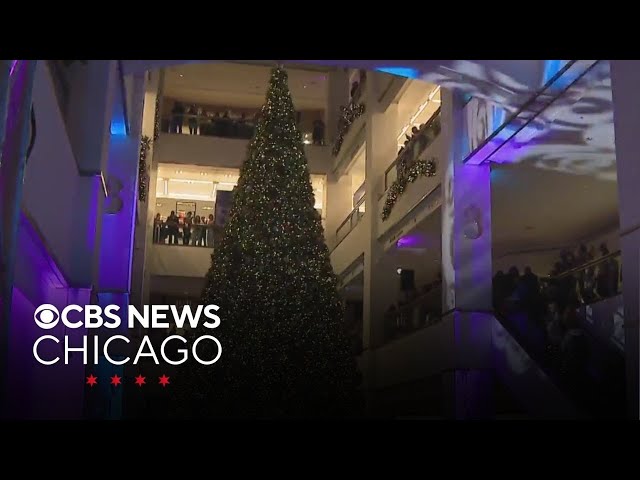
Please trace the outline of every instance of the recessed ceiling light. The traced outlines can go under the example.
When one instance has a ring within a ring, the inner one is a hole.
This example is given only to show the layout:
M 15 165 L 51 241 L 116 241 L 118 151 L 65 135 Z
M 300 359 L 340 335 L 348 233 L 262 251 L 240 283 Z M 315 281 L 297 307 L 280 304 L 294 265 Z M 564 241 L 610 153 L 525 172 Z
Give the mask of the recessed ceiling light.
M 181 79 L 183 76 L 183 74 L 180 74 Z

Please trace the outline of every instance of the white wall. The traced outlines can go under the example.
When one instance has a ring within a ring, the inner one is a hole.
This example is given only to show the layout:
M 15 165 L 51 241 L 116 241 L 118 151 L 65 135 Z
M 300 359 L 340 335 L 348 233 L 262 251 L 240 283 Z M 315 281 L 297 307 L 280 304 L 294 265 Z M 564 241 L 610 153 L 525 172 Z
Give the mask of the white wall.
M 340 275 L 345 269 L 351 265 L 356 258 L 364 253 L 369 236 L 370 229 L 367 216 L 365 215 L 354 228 L 335 248 L 331 253 L 331 263 L 336 274 Z
M 169 134 L 160 134 L 155 146 L 154 162 L 161 163 L 171 163 L 210 166 L 225 168 L 240 168 L 246 158 L 249 141 L 241 139 L 232 139 L 208 136 Z M 331 162 L 330 147 L 307 145 L 305 149 L 310 173 L 325 174 L 329 172 Z
M 198 247 L 175 245 L 177 246 L 163 245 L 152 245 L 148 257 L 150 275 L 163 276 L 188 277 L 204 278 L 211 265 L 211 255 L 213 249 L 206 247 Z

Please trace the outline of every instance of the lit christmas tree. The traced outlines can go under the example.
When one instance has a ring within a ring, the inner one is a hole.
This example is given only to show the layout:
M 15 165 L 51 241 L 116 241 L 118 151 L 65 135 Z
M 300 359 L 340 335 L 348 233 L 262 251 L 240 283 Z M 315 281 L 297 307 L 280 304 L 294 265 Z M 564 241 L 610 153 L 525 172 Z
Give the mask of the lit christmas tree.
M 181 373 L 180 399 L 177 408 L 185 414 L 193 416 L 288 417 L 311 416 L 354 416 L 362 410 L 362 395 L 359 389 L 359 375 L 344 326 L 344 314 L 323 234 L 320 216 L 314 206 L 314 198 L 301 135 L 296 125 L 295 112 L 287 82 L 287 73 L 279 67 L 273 69 L 266 99 L 235 190 L 233 203 L 220 244 L 215 245 L 203 295 L 203 304 L 218 304 L 221 326 L 212 332 L 221 342 L 223 349 L 220 361 L 210 366 L 192 364 Z M 204 346 L 213 342 L 202 342 L 202 358 L 213 358 L 215 353 L 204 352 Z M 202 329 L 195 334 L 212 334 L 210 330 Z

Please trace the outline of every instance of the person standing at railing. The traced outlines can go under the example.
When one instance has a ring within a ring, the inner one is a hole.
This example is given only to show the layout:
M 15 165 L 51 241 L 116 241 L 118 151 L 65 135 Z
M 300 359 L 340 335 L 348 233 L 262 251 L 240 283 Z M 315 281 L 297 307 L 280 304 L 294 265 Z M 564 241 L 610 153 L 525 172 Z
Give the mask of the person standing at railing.
M 174 123 L 173 130 L 172 128 L 173 133 L 182 133 L 182 128 L 184 119 L 184 115 L 185 111 L 184 106 L 179 102 L 175 102 L 174 106 L 172 110 L 172 119 Z
M 215 227 L 214 218 L 213 214 L 209 214 L 208 219 L 206 226 L 206 237 L 205 246 L 212 248 L 215 244 L 214 239 L 214 229 Z
M 178 218 L 175 213 L 176 212 L 172 210 L 166 222 L 167 226 L 167 232 L 169 240 L 169 244 L 175 245 L 179 242 L 177 240 L 178 234 L 178 224 L 179 226 Z
M 153 243 L 160 243 L 161 241 L 162 226 L 162 222 L 160 213 L 157 213 L 154 219 L 153 232 Z
M 197 214 L 193 223 L 193 245 L 196 246 L 203 246 L 202 243 L 202 230 L 201 217 Z
M 192 105 L 189 109 L 187 113 L 189 115 L 188 119 L 189 131 L 190 135 L 197 135 L 198 131 L 198 126 L 197 109 L 195 105 Z
M 312 138 L 313 144 L 320 146 L 324 144 L 325 125 L 321 119 L 316 119 L 313 124 Z
M 183 229 L 183 245 L 187 245 L 187 247 L 190 243 L 191 236 L 192 226 L 193 221 L 192 212 L 188 212 L 184 220 Z
M 198 107 L 198 113 L 199 133 L 200 135 L 204 135 L 207 134 L 203 132 L 203 126 L 208 124 L 209 120 L 208 115 L 205 109 L 200 107 L 199 109 Z

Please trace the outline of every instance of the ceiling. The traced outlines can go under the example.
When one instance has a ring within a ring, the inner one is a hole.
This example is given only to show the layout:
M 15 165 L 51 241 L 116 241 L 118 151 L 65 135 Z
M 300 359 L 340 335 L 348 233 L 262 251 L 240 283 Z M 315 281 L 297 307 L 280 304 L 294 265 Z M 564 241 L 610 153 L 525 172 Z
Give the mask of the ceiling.
M 612 100 L 608 62 L 599 62 L 589 73 L 588 82 L 571 89 L 533 120 L 530 125 L 501 147 L 492 157 L 492 212 L 494 253 L 504 254 L 525 249 L 563 247 L 618 228 L 618 200 Z
M 306 69 L 315 67 L 320 69 L 349 68 L 360 68 L 368 70 L 376 70 L 382 68 L 408 78 L 417 78 L 449 88 L 454 88 L 478 97 L 491 99 L 499 104 L 516 108 L 520 106 L 547 81 L 545 73 L 549 62 L 558 61 L 534 60 L 290 60 L 285 62 L 294 65 L 303 65 Z M 213 60 L 122 60 L 123 72 L 127 74 L 162 68 L 173 68 L 179 65 L 196 65 L 204 64 L 215 65 L 220 61 Z M 237 61 L 242 62 L 260 63 L 260 61 Z
M 590 175 L 581 175 L 537 168 L 535 164 L 520 163 L 508 165 L 492 165 L 492 216 L 494 255 L 501 255 L 529 249 L 557 248 L 575 244 L 580 241 L 617 228 L 618 222 L 618 207 L 617 182 L 603 179 Z
M 273 64 L 262 65 L 257 64 L 233 63 L 201 63 L 167 67 L 165 71 L 164 96 L 190 103 L 215 106 L 234 106 L 240 108 L 258 108 L 263 105 Z M 318 68 L 312 69 L 287 68 L 289 79 L 289 85 L 296 110 L 324 110 L 326 105 L 328 68 Z

